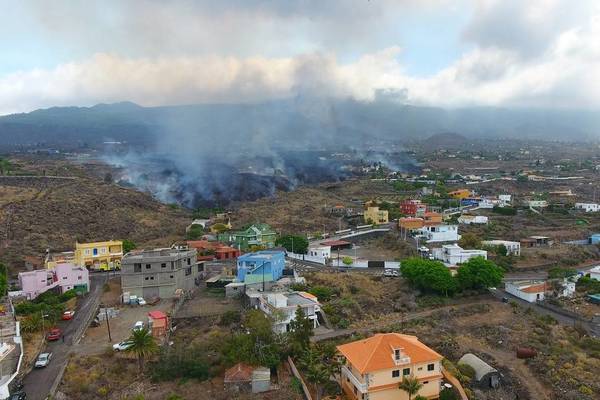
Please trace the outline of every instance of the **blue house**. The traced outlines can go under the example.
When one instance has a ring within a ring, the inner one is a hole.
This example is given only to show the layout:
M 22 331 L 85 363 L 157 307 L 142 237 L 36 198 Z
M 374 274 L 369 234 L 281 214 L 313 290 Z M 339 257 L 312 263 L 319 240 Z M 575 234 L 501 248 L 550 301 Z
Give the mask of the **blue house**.
M 600 233 L 596 233 L 591 235 L 588 240 L 589 244 L 599 244 L 600 242 Z
M 248 284 L 272 281 L 276 281 L 282 277 L 285 264 L 285 253 L 282 251 L 270 251 L 266 250 L 245 254 L 237 258 L 237 280 Z

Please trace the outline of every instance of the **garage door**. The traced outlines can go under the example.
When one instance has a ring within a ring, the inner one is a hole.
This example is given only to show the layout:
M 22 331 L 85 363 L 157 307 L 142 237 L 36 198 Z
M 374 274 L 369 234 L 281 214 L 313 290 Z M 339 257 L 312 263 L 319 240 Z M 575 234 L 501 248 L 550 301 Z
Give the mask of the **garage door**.
M 159 297 L 159 287 L 145 287 L 147 288 L 143 288 L 143 295 L 144 299 L 151 299 L 157 297 Z

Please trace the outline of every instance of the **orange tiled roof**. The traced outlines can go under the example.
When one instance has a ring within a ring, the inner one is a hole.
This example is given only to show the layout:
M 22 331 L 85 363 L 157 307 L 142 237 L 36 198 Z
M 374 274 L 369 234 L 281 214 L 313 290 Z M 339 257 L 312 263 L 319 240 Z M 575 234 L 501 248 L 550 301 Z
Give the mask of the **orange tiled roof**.
M 549 284 L 548 286 L 546 282 L 530 286 L 520 290 L 523 292 L 526 293 L 537 293 L 544 292 L 548 290 L 549 290 Z
M 375 371 L 394 368 L 396 365 L 393 359 L 393 350 L 398 349 L 411 358 L 411 363 L 419 363 L 442 360 L 442 356 L 419 341 L 416 336 L 407 335 L 396 333 L 389 333 L 385 334 L 377 334 L 367 339 L 353 342 L 338 346 L 337 349 L 362 374 Z
M 252 373 L 254 369 L 253 367 L 247 364 L 243 363 L 238 363 L 226 371 L 224 375 L 224 383 L 246 382 L 250 381 L 252 377 Z

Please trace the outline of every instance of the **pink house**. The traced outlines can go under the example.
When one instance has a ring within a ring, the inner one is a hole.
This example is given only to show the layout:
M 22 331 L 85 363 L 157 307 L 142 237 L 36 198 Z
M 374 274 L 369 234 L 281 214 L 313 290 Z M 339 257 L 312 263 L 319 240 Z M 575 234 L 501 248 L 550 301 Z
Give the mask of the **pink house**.
M 86 293 L 90 288 L 89 273 L 86 268 L 80 267 L 67 263 L 57 264 L 53 270 L 42 269 L 24 272 L 20 272 L 18 277 L 23 295 L 28 299 L 35 299 L 38 295 L 56 287 L 62 293 L 72 289 Z

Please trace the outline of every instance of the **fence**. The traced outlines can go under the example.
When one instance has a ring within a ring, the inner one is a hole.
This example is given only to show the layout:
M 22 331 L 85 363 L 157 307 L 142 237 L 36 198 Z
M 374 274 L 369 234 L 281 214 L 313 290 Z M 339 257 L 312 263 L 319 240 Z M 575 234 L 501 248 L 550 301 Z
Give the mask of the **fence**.
M 303 378 L 296 367 L 292 359 L 288 355 L 288 363 L 291 371 L 294 376 L 300 381 L 302 388 L 307 400 L 312 400 L 312 396 Z

